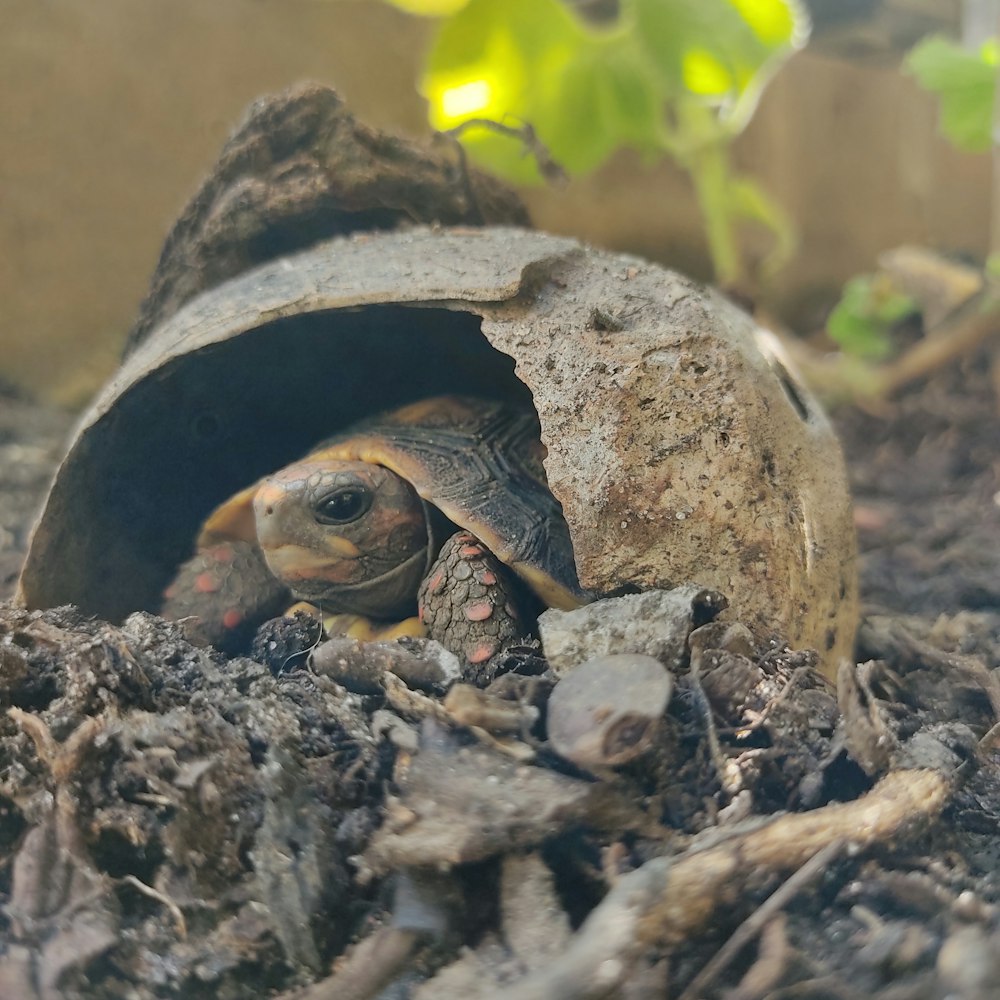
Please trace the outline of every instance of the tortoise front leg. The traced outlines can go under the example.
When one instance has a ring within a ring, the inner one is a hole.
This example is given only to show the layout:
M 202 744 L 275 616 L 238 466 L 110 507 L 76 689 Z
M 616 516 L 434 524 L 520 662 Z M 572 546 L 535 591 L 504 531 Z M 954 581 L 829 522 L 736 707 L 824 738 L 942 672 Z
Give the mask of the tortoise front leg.
M 259 547 L 254 543 L 242 541 L 225 541 L 201 550 L 180 566 L 175 577 L 165 591 L 160 613 L 166 618 L 174 620 L 191 619 L 185 622 L 185 633 L 192 642 L 203 645 L 210 644 L 226 652 L 245 651 L 259 625 L 271 618 L 283 613 L 292 600 L 289 589 L 275 578 L 268 568 Z
M 503 565 L 481 542 L 468 532 L 458 532 L 446 541 L 418 591 L 418 613 L 428 635 L 459 656 L 474 664 L 482 663 L 516 640 L 530 634 L 530 624 L 522 609 L 521 585 L 510 569 Z

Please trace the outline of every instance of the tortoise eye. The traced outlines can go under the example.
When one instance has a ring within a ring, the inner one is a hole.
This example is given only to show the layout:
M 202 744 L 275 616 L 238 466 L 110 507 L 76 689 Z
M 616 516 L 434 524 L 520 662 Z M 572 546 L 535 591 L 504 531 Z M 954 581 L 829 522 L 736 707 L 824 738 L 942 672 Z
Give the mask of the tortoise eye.
M 314 517 L 320 523 L 336 525 L 349 523 L 355 521 L 368 511 L 372 503 L 372 496 L 369 490 L 359 486 L 345 486 L 325 495 L 314 505 Z

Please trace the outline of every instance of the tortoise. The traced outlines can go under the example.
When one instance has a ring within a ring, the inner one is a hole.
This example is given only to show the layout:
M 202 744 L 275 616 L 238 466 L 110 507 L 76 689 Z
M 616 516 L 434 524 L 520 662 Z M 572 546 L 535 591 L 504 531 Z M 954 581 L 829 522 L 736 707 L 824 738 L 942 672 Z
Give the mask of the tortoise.
M 469 397 L 446 396 L 423 400 L 365 421 L 320 444 L 306 456 L 232 496 L 212 512 L 199 532 L 196 555 L 183 565 L 166 592 L 162 612 L 169 618 L 195 617 L 188 634 L 226 649 L 238 649 L 257 625 L 295 597 L 321 609 L 329 628 L 367 639 L 427 633 L 475 664 L 499 652 L 503 643 L 524 634 L 530 625 L 530 599 L 505 570 L 507 566 L 543 606 L 570 610 L 582 602 L 568 529 L 558 504 L 546 485 L 537 417 L 529 408 Z

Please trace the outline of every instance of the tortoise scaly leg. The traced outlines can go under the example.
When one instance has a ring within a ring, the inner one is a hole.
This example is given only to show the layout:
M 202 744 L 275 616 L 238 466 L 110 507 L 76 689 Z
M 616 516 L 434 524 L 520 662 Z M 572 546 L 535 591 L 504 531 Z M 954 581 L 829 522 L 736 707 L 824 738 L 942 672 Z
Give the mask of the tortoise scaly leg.
M 518 607 L 517 582 L 511 573 L 481 542 L 468 532 L 458 532 L 447 540 L 418 591 L 418 614 L 429 636 L 472 664 L 483 663 L 506 646 L 530 633 L 530 625 Z
M 185 632 L 190 641 L 204 645 L 210 644 L 229 653 L 246 648 L 258 626 L 268 619 L 282 614 L 291 602 L 290 591 L 271 574 L 257 545 L 242 541 L 227 541 L 202 549 L 182 564 L 165 592 L 160 614 L 171 620 L 193 619 L 185 623 Z

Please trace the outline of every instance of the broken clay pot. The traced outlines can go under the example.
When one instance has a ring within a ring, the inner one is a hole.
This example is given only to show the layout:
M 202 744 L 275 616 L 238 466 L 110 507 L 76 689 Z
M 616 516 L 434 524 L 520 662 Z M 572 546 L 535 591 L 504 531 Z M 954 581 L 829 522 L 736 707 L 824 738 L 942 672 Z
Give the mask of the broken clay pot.
M 307 451 L 311 445 L 365 415 L 434 394 L 459 393 L 532 402 L 539 416 L 548 480 L 569 524 L 581 585 L 598 594 L 625 588 L 664 588 L 686 580 L 723 593 L 731 602 L 725 617 L 819 650 L 829 671 L 851 650 L 856 620 L 855 543 L 844 464 L 833 432 L 813 398 L 788 368 L 774 339 L 720 295 L 637 258 L 587 248 L 572 240 L 513 228 L 419 229 L 335 239 L 260 266 L 199 295 L 147 334 L 80 422 L 39 518 L 20 584 L 20 600 L 33 608 L 69 603 L 114 621 L 137 609 L 153 609 L 209 510 L 232 493 Z

